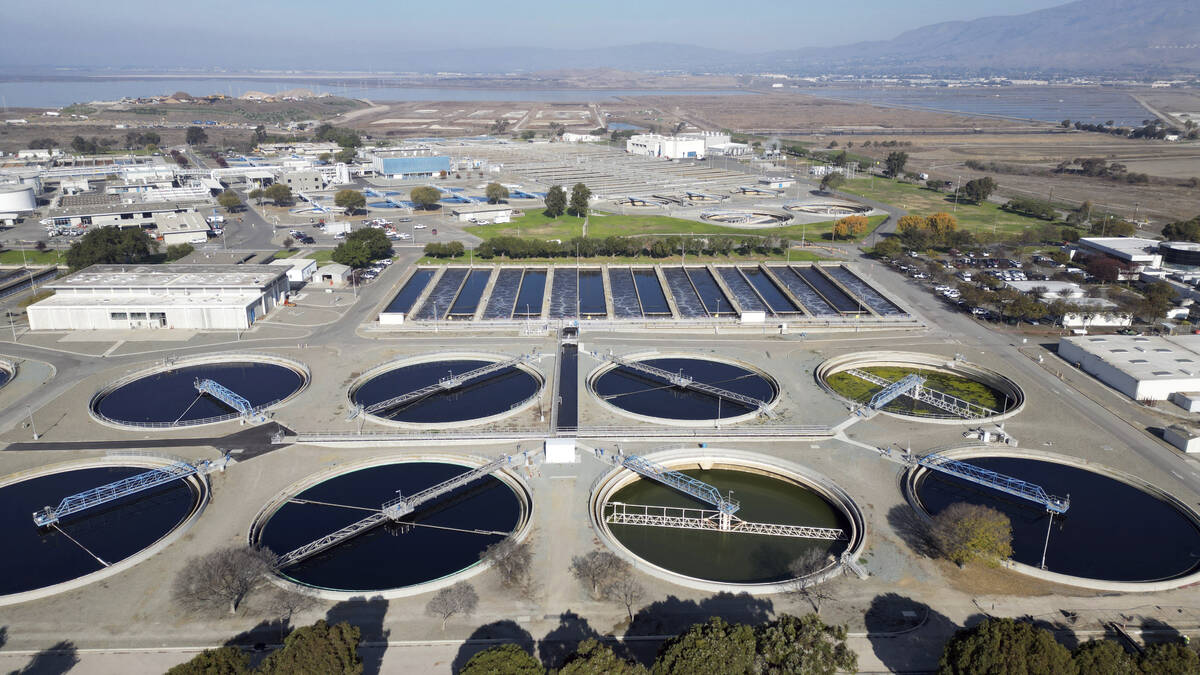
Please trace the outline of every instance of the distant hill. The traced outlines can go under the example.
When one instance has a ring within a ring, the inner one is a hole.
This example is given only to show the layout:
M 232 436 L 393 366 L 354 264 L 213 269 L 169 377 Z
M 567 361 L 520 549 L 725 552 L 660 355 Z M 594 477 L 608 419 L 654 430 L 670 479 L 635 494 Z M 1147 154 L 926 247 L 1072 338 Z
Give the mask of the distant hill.
M 819 70 L 823 67 L 900 69 L 925 68 L 937 70 L 1063 71 L 1133 75 L 1156 73 L 1194 73 L 1200 69 L 1200 4 L 1195 0 L 1078 0 L 1072 3 L 1020 15 L 988 17 L 974 20 L 939 23 L 912 30 L 886 41 L 868 42 L 827 49 L 810 49 L 764 55 L 759 59 L 783 67 Z

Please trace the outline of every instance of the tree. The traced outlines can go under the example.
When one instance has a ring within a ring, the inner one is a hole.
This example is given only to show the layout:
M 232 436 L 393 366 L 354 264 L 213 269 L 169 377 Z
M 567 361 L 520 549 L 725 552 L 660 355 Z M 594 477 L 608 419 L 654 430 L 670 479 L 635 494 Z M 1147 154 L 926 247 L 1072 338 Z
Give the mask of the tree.
M 496 204 L 509 198 L 509 190 L 504 186 L 497 182 L 492 182 L 487 184 L 485 190 L 485 194 L 489 203 Z
M 606 583 L 601 590 L 604 598 L 617 602 L 625 607 L 631 624 L 633 619 L 632 607 L 640 601 L 645 595 L 645 590 L 641 583 L 627 572 Z
M 555 185 L 550 188 L 545 199 L 545 211 L 546 215 L 552 218 L 557 218 L 564 213 L 567 201 L 565 192 L 561 186 Z
M 874 247 L 873 251 L 875 255 L 886 258 L 896 258 L 903 252 L 903 248 L 897 237 L 886 237 L 877 243 Z
M 429 186 L 419 186 L 414 188 L 410 192 L 410 200 L 419 207 L 417 208 L 428 209 L 437 204 L 441 197 L 440 191 L 436 188 Z
M 984 201 L 995 191 L 998 186 L 994 179 L 989 176 L 969 181 L 963 186 L 962 193 L 962 197 L 967 200 L 978 204 Z
M 472 656 L 457 675 L 492 675 L 500 673 L 507 675 L 543 675 L 546 671 L 539 661 L 519 646 L 511 643 L 496 646 L 479 652 Z
M 357 652 L 362 633 L 358 627 L 345 622 L 331 626 L 324 620 L 318 620 L 315 624 L 295 629 L 286 638 L 282 648 L 269 655 L 260 666 L 257 672 L 263 675 L 290 675 L 294 673 L 319 673 L 323 675 L 360 675 L 363 671 L 363 664 Z
M 563 665 L 558 671 L 558 675 L 647 675 L 647 669 L 640 664 L 627 661 L 617 656 L 611 648 L 595 639 L 589 638 L 580 643 L 573 654 L 569 656 Z
M 263 547 L 234 546 L 215 550 L 203 555 L 192 557 L 177 574 L 172 589 L 173 600 L 186 609 L 198 611 L 210 611 L 226 606 L 231 614 L 235 613 L 243 600 L 264 583 L 274 567 L 275 555 Z
M 221 192 L 218 198 L 218 204 L 231 213 L 242 206 L 242 201 L 238 195 L 232 190 L 227 189 Z
M 360 269 L 369 266 L 373 259 L 370 254 L 370 250 L 366 243 L 361 241 L 351 241 L 347 240 L 338 244 L 330 256 L 333 261 L 356 269 Z
M 1138 663 L 1119 643 L 1108 640 L 1097 640 L 1093 639 L 1083 643 L 1076 647 L 1072 654 L 1072 658 L 1082 675 L 1126 675 L 1138 672 Z
M 290 205 L 293 201 L 293 197 L 291 187 L 285 184 L 275 183 L 265 189 L 262 196 L 273 201 L 278 206 Z
M 166 254 L 166 261 L 170 262 L 181 259 L 191 254 L 195 250 L 192 244 L 186 243 L 167 246 Z
M 464 581 L 460 581 L 449 587 L 441 590 L 426 604 L 426 613 L 430 615 L 441 619 L 442 630 L 444 631 L 446 623 L 450 617 L 459 614 L 465 615 L 473 613 L 478 603 L 478 596 L 472 585 Z
M 335 154 L 334 158 L 335 158 L 337 162 L 342 163 L 349 164 L 356 158 L 357 154 L 355 148 L 344 148 Z
M 811 604 L 814 613 L 819 613 L 821 603 L 826 600 L 833 599 L 834 595 L 830 589 L 829 584 L 815 578 L 814 575 L 829 566 L 828 554 L 820 549 L 809 549 L 791 562 L 788 567 L 789 571 L 793 578 L 788 585 L 788 591 L 796 596 L 804 599 Z
M 72 270 L 79 270 L 94 264 L 132 264 L 146 261 L 157 248 L 157 244 L 140 228 L 101 227 L 89 231 L 78 241 L 72 244 L 66 254 L 66 261 Z
M 347 214 L 351 214 L 366 207 L 366 200 L 364 194 L 359 191 L 351 189 L 344 189 L 339 191 L 335 194 L 334 201 L 335 205 L 344 208 Z
M 825 624 L 817 614 L 810 614 L 800 617 L 784 614 L 774 621 L 755 628 L 756 647 L 755 664 L 758 673 L 789 673 L 801 675 L 832 675 L 837 672 L 857 672 L 857 655 L 846 645 L 847 631 L 846 626 L 830 626 Z
M 247 675 L 251 672 L 249 656 L 239 648 L 231 646 L 214 649 L 206 649 L 187 662 L 174 666 L 167 671 L 167 675 Z
M 1185 645 L 1177 642 L 1155 644 L 1147 647 L 1139 662 L 1142 672 L 1148 675 L 1194 675 L 1200 671 L 1200 658 L 1195 651 Z
M 899 176 L 903 171 L 908 159 L 907 153 L 902 151 L 893 151 L 886 156 L 885 163 L 885 168 L 887 175 L 894 177 Z
M 756 640 L 754 632 L 749 626 L 728 623 L 719 617 L 711 617 L 708 622 L 694 625 L 686 632 L 663 644 L 650 671 L 655 675 L 733 675 L 755 673 Z
M 933 236 L 942 240 L 957 229 L 958 222 L 954 216 L 948 213 L 942 212 L 938 212 L 929 216 L 926 220 L 926 225 Z
M 599 596 L 601 587 L 618 576 L 628 573 L 628 563 L 611 552 L 595 550 L 586 554 L 573 557 L 570 568 L 571 574 L 582 583 L 588 586 L 593 597 Z
M 488 547 L 481 553 L 480 558 L 491 565 L 501 577 L 502 585 L 507 588 L 516 588 L 526 592 L 532 583 L 528 571 L 532 561 L 532 549 L 528 540 L 519 543 L 510 538 L 506 538 Z
M 264 195 L 264 190 L 260 188 L 255 188 L 248 193 L 249 198 L 257 200 L 257 204 L 261 206 Z
M 583 217 L 587 215 L 589 208 L 589 200 L 592 194 L 591 190 L 584 183 L 578 183 L 573 186 L 570 198 L 569 210 L 572 215 L 579 217 Z
M 844 176 L 838 172 L 831 172 L 824 175 L 820 183 L 820 190 L 827 193 L 838 188 L 845 180 Z
M 840 219 L 835 223 L 833 231 L 833 236 L 835 240 L 840 237 L 849 238 L 855 238 L 861 236 L 866 233 L 869 222 L 865 216 L 859 215 L 852 215 Z
M 185 140 L 188 145 L 200 145 L 208 142 L 208 136 L 203 128 L 195 126 L 190 126 L 186 131 Z
M 1102 282 L 1108 283 L 1117 282 L 1120 273 L 1127 267 L 1121 261 L 1106 255 L 1094 255 L 1087 261 L 1086 271 L 1098 280 Z
M 960 630 L 945 645 L 938 669 L 938 675 L 974 675 L 982 672 L 997 675 L 1038 675 L 1052 673 L 1056 675 L 1077 675 L 1079 671 L 1068 650 L 1057 642 L 1049 631 L 1010 618 L 986 619 L 974 627 Z
M 992 565 L 1012 555 L 1012 539 L 1011 524 L 1007 516 L 993 508 L 962 502 L 952 504 L 933 517 L 933 536 L 944 555 L 961 567 L 972 560 L 981 560 Z

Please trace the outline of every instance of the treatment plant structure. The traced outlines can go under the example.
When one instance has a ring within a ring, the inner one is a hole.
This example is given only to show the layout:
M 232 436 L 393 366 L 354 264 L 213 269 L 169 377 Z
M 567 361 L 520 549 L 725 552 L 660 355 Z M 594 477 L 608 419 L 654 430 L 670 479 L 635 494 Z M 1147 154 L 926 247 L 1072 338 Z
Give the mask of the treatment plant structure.
M 16 554 L 0 558 L 0 596 L 12 640 L 29 645 L 51 627 L 64 637 L 100 629 L 129 645 L 219 643 L 204 622 L 173 606 L 168 588 L 190 558 L 233 545 L 265 546 L 273 555 L 272 589 L 301 590 L 317 604 L 298 613 L 323 618 L 332 607 L 383 607 L 373 641 L 466 639 L 479 625 L 505 621 L 539 637 L 576 610 L 602 632 L 627 620 L 625 608 L 595 598 L 569 575 L 573 558 L 601 549 L 628 563 L 646 596 L 629 610 L 645 640 L 726 601 L 799 613 L 805 609 L 787 590 L 835 583 L 854 601 L 829 603 L 849 621 L 874 598 L 903 596 L 960 623 L 983 607 L 972 571 L 937 564 L 912 534 L 954 503 L 967 502 L 997 508 L 1013 523 L 1013 552 L 988 593 L 998 615 L 1036 613 L 1036 607 L 1200 606 L 1200 472 L 1148 429 L 1136 402 L 1112 396 L 1069 361 L 1114 381 L 1134 369 L 1086 354 L 1065 358 L 944 309 L 892 271 L 864 257 L 811 260 L 648 263 L 601 262 L 418 264 L 416 250 L 406 251 L 362 288 L 304 287 L 285 306 L 286 270 L 280 266 L 100 266 L 56 281 L 56 295 L 30 308 L 38 328 L 0 344 L 0 528 Z M 776 194 L 769 209 L 732 194 L 739 183 L 675 185 L 690 168 L 659 159 L 659 189 L 606 192 L 632 209 L 682 208 L 734 232 L 740 224 L 870 209 L 838 199 L 802 200 Z M 505 540 L 530 543 L 535 588 L 526 594 L 505 588 L 483 552 Z M 462 581 L 473 583 L 483 596 L 478 617 L 453 616 L 443 634 L 422 612 L 433 593 Z M 601 163 L 533 161 L 553 150 L 488 148 L 483 151 L 524 158 L 527 173 L 622 173 Z M 1171 348 L 1159 360 L 1193 353 L 1187 340 L 1133 341 L 1078 342 L 1080 347 Z M 896 646 L 935 627 L 897 613 L 886 621 Z M 258 621 L 248 614 L 222 620 L 221 631 L 248 630 Z M 871 658 L 868 638 L 852 637 L 861 658 Z M 629 165 L 649 172 L 650 157 L 633 157 Z

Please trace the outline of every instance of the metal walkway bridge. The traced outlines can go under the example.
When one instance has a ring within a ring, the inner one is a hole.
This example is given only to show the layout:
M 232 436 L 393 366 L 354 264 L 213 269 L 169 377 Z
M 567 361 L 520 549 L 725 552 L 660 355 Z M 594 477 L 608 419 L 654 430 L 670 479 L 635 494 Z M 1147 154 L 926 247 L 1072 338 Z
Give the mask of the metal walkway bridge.
M 626 368 L 664 380 L 677 387 L 699 391 L 711 396 L 740 403 L 771 419 L 775 419 L 776 415 L 767 402 L 748 396 L 696 381 L 682 372 L 676 373 L 642 363 L 621 358 L 611 354 L 600 354 L 596 352 L 588 352 L 597 360 L 610 362 L 622 367 Z
M 896 383 L 859 369 L 851 369 L 844 372 L 885 388 L 873 397 L 868 405 L 873 409 L 878 409 L 900 396 L 906 396 L 966 419 L 979 419 L 1000 415 L 999 411 L 975 404 L 924 386 L 924 379 L 912 373 Z
M 405 405 L 438 393 L 458 388 L 469 382 L 513 366 L 537 360 L 541 357 L 535 352 L 502 361 L 490 363 L 482 367 L 459 374 L 441 378 L 438 382 L 367 406 L 355 406 L 347 419 L 352 420 L 360 414 L 371 414 Z
M 940 472 L 1040 504 L 1053 514 L 1064 514 L 1070 507 L 1070 497 L 1063 498 L 1048 494 L 1041 486 L 961 461 L 948 458 L 934 452 L 918 460 L 917 464 L 928 469 Z
M 237 412 L 244 418 L 250 418 L 256 414 L 256 410 L 247 399 L 211 379 L 196 378 L 194 382 L 195 388 L 200 395 L 207 394 L 220 401 Z
M 275 564 L 277 569 L 281 569 L 317 554 L 387 522 L 396 520 L 416 510 L 419 506 L 483 477 L 508 464 L 512 459 L 508 456 L 501 456 L 495 460 L 408 497 L 401 496 L 383 503 L 379 511 L 278 557 Z
M 46 506 L 41 510 L 33 513 L 33 520 L 38 527 L 48 527 L 54 525 L 67 516 L 178 480 L 184 479 L 197 474 L 203 475 L 212 470 L 213 466 L 211 462 L 204 460 L 194 464 L 183 461 L 179 461 L 63 498 L 57 507 Z
M 675 507 L 628 504 L 616 502 L 605 504 L 605 522 L 615 524 L 716 531 L 824 540 L 843 540 L 847 538 L 844 531 L 840 529 L 778 524 L 748 522 L 731 516 L 727 526 L 722 525 L 723 512 L 719 511 Z
M 718 512 L 722 514 L 724 524 L 728 525 L 728 519 L 741 508 L 739 502 L 721 494 L 717 488 L 680 472 L 668 470 L 664 467 L 637 455 L 627 455 L 621 461 L 621 465 L 641 475 L 664 484 L 716 507 Z

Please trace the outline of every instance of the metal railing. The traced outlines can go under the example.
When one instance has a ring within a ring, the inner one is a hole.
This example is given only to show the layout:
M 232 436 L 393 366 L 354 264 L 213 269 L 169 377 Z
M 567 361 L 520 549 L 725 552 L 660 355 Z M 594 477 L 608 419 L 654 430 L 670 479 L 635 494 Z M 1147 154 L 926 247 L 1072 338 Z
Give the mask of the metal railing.
M 380 411 L 399 407 L 407 403 L 419 400 L 440 392 L 448 391 L 459 387 L 471 380 L 481 378 L 492 373 L 538 359 L 539 355 L 535 353 L 531 353 L 505 360 L 491 363 L 464 373 L 441 378 L 438 382 L 361 408 L 356 408 L 351 414 L 349 419 L 354 419 L 359 413 L 371 415 Z
M 700 382 L 686 375 L 682 371 L 675 373 L 639 362 L 620 358 L 611 353 L 605 354 L 600 354 L 596 352 L 588 352 L 594 359 L 610 362 L 622 367 L 661 379 L 677 387 L 699 391 L 710 396 L 740 403 L 772 419 L 777 418 L 768 403 L 755 398 Z
M 948 412 L 955 416 L 967 419 L 980 419 L 1000 415 L 1000 412 L 924 386 L 924 379 L 912 373 L 898 381 L 894 382 L 859 369 L 848 369 L 846 373 L 885 388 L 872 397 L 869 406 L 874 409 L 878 409 L 900 396 L 908 396 L 913 399 Z M 895 395 L 875 406 L 876 398 L 887 393 L 895 387 Z M 914 385 L 912 378 L 921 380 Z
M 800 438 L 829 438 L 835 433 L 832 427 L 821 425 L 756 425 L 739 427 L 707 427 L 596 426 L 560 427 L 551 432 L 544 427 L 491 431 L 444 432 L 431 430 L 393 431 L 299 432 L 285 438 L 285 442 L 298 443 L 389 441 L 458 440 L 529 440 L 553 437 L 602 438 L 769 438 L 781 439 Z
M 1045 507 L 1047 511 L 1058 514 L 1065 513 L 1070 507 L 1070 497 L 1063 498 L 1048 494 L 1041 486 L 961 461 L 942 456 L 937 453 L 931 453 L 918 460 L 917 464 L 928 469 L 940 472 L 1040 504 Z
M 702 530 L 835 541 L 848 539 L 843 529 L 780 524 L 748 522 L 735 517 L 729 517 L 727 527 L 722 527 L 721 511 L 662 506 L 629 504 L 611 502 L 605 505 L 605 522 L 611 524 Z
M 731 515 L 740 509 L 740 502 L 721 494 L 719 490 L 713 486 L 679 472 L 670 470 L 642 457 L 635 455 L 627 455 L 621 461 L 621 465 L 641 475 L 661 483 L 717 507 L 719 513 Z
M 57 523 L 64 517 L 117 500 L 121 498 L 206 471 L 210 464 L 207 460 L 193 464 L 179 460 L 164 467 L 156 468 L 136 475 L 65 497 L 56 507 L 47 506 L 32 515 L 35 524 L 40 527 L 48 527 Z

